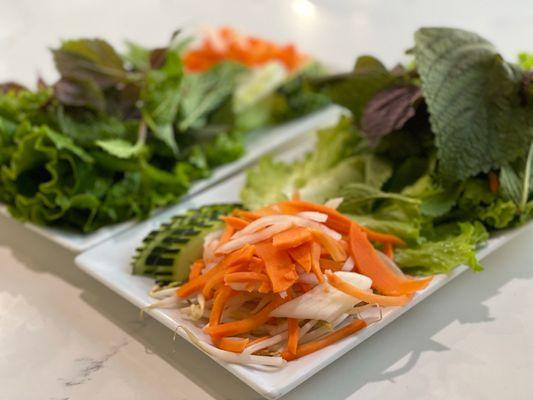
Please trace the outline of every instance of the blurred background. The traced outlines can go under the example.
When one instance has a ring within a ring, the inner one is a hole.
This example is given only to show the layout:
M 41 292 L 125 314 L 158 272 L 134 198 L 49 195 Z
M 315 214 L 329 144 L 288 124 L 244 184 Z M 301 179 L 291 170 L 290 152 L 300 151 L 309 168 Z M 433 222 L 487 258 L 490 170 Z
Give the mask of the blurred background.
M 511 60 L 520 51 L 532 50 L 530 41 L 533 36 L 533 9 L 531 1 L 453 0 L 440 1 L 414 0 L 397 1 L 373 0 L 214 0 L 207 1 L 189 0 L 49 0 L 45 1 L 27 0 L 0 0 L 0 81 L 14 79 L 26 84 L 33 84 L 38 73 L 48 80 L 55 78 L 49 47 L 57 47 L 62 38 L 88 37 L 102 36 L 118 47 L 126 38 L 151 46 L 164 44 L 173 30 L 182 28 L 193 32 L 211 26 L 230 25 L 246 33 L 261 35 L 282 42 L 292 41 L 333 68 L 344 69 L 350 68 L 356 55 L 369 52 L 391 65 L 402 59 L 405 50 L 412 45 L 412 34 L 419 26 L 444 25 L 472 30 L 492 41 Z

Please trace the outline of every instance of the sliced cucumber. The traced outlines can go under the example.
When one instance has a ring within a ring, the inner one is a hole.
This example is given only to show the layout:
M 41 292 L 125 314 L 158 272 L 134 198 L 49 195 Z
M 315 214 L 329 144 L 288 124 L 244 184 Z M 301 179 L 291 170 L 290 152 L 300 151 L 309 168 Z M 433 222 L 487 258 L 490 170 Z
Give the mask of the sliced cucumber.
M 158 229 L 151 232 L 143 239 L 143 243 L 137 250 L 132 262 L 133 274 L 153 277 L 161 285 L 165 285 L 171 282 L 183 283 L 189 275 L 191 264 L 202 256 L 204 238 L 208 233 L 220 228 L 222 224 L 218 217 L 229 213 L 236 207 L 240 206 L 236 204 L 206 205 L 197 209 L 188 210 L 185 214 L 175 216 L 167 223 L 161 225 Z

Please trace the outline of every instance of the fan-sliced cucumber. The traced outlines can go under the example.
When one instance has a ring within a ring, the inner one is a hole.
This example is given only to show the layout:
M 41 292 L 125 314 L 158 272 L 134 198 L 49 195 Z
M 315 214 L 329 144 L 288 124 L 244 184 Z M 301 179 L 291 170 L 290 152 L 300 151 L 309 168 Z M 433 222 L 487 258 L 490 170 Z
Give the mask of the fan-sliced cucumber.
M 133 261 L 133 273 L 137 275 L 143 275 L 155 278 L 160 285 L 176 282 L 180 283 L 186 280 L 189 274 L 191 264 L 202 256 L 204 238 L 208 233 L 220 228 L 222 224 L 219 217 L 230 213 L 234 208 L 240 206 L 235 204 L 206 205 L 197 209 L 188 210 L 185 214 L 175 216 L 167 223 L 161 225 L 158 229 L 151 232 L 144 238 L 141 246 L 137 249 Z

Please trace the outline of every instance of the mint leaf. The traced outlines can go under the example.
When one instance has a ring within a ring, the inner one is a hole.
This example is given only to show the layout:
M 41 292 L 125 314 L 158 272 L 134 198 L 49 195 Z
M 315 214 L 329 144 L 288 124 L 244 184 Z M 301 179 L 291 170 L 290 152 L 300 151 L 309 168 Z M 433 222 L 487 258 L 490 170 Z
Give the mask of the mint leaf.
M 246 69 L 242 65 L 232 62 L 221 62 L 205 72 L 185 75 L 181 89 L 180 116 L 180 120 L 178 125 L 180 130 L 184 131 L 190 128 L 197 128 L 204 125 L 209 114 L 216 109 L 226 100 L 230 97 L 237 84 L 237 80 Z
M 429 110 L 432 129 L 435 134 L 441 173 L 447 180 L 461 180 L 492 169 L 496 169 L 521 155 L 524 147 L 528 145 L 532 136 L 531 113 L 521 103 L 520 90 L 524 73 L 515 66 L 505 62 L 490 43 L 476 34 L 461 30 L 445 28 L 421 28 L 415 35 L 416 46 L 414 50 L 417 68 L 422 81 L 422 90 Z
M 141 110 L 143 119 L 154 134 L 158 138 L 162 141 L 176 154 L 178 153 L 178 147 L 174 133 L 173 124 L 177 114 L 179 104 L 181 97 L 180 90 L 183 74 L 180 52 L 175 49 L 168 49 L 165 61 L 163 65 L 160 69 L 152 69 L 147 72 L 145 86 L 141 92 L 141 98 L 143 105 Z

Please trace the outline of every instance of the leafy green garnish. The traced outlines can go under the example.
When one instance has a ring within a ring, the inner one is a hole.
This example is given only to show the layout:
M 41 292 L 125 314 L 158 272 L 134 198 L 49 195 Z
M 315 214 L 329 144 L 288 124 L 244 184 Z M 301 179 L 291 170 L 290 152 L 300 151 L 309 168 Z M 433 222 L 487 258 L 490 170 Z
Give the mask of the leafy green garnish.
M 490 43 L 476 34 L 460 30 L 445 28 L 421 28 L 415 35 L 415 47 L 414 51 L 417 69 L 422 81 L 422 91 L 429 110 L 432 129 L 435 135 L 439 161 L 439 168 L 443 176 L 450 180 L 461 180 L 498 167 L 518 158 L 533 137 L 532 122 L 533 113 L 521 103 L 520 89 L 524 72 L 512 64 L 507 63 Z
M 461 223 L 458 227 L 459 233 L 454 232 L 436 240 L 423 242 L 421 245 L 408 248 L 398 248 L 395 252 L 395 261 L 407 272 L 414 275 L 425 275 L 443 273 L 447 273 L 460 265 L 466 265 L 476 271 L 483 270 L 476 257 L 476 245 L 480 242 L 486 240 L 488 236 L 482 224 Z

